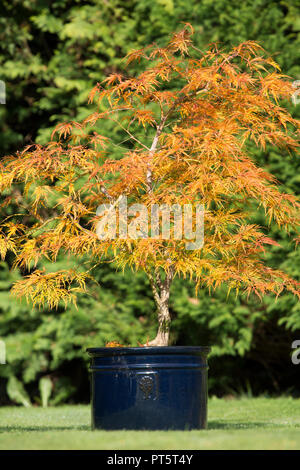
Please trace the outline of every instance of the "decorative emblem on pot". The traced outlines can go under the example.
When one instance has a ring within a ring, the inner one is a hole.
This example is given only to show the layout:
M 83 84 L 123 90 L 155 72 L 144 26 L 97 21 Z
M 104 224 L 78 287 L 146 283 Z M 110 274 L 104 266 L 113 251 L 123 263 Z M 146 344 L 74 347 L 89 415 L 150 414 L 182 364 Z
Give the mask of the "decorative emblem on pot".
M 145 375 L 139 379 L 139 387 L 143 393 L 144 396 L 142 397 L 145 399 L 149 399 L 152 392 L 153 391 L 154 383 L 153 377 L 149 376 L 150 375 Z

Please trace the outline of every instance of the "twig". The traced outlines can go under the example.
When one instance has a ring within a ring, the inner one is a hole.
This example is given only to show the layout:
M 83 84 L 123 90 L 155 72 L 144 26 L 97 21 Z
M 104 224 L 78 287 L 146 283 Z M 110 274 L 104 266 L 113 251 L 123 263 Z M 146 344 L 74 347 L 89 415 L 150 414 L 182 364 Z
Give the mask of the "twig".
M 121 127 L 129 136 L 143 147 L 149 151 L 150 149 L 140 141 L 132 134 L 118 121 L 116 119 L 110 118 L 113 121 Z

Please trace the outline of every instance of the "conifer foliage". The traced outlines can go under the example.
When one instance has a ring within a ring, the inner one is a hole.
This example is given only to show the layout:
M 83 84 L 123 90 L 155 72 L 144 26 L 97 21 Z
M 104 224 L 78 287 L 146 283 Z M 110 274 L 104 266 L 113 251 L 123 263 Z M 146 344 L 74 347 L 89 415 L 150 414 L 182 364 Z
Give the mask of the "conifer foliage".
M 282 158 L 298 148 L 299 124 L 282 105 L 295 91 L 290 80 L 256 42 L 247 41 L 227 52 L 217 44 L 210 44 L 205 52 L 198 49 L 192 43 L 193 27 L 187 23 L 182 30 L 173 34 L 168 44 L 162 48 L 154 44 L 131 53 L 126 58 L 129 72 L 131 61 L 141 61 L 145 69 L 136 78 L 113 73 L 91 91 L 90 100 L 98 109 L 82 122 L 60 123 L 53 132 L 52 139 L 47 146 L 31 145 L 14 156 L 8 156 L 1 162 L 0 187 L 5 199 L 1 207 L 9 206 L 12 200 L 19 205 L 19 212 L 3 219 L 1 224 L 0 252 L 3 259 L 8 251 L 13 252 L 16 266 L 28 271 L 24 279 L 15 283 L 13 293 L 41 305 L 48 303 L 51 308 L 62 302 L 76 301 L 76 292 L 85 289 L 86 281 L 92 274 L 91 270 L 65 270 L 49 273 L 37 269 L 42 257 L 55 261 L 60 251 L 90 258 L 95 265 L 111 258 L 121 269 L 128 265 L 134 270 L 144 270 L 149 278 L 158 312 L 158 334 L 148 345 L 167 345 L 169 341 L 170 316 L 169 311 L 170 286 L 175 276 L 191 277 L 195 282 L 196 289 L 206 286 L 213 290 L 225 282 L 232 289 L 261 297 L 269 291 L 278 295 L 286 289 L 299 296 L 299 284 L 283 272 L 264 265 L 262 257 L 266 245 L 276 244 L 262 228 L 252 223 L 251 218 L 259 206 L 263 207 L 269 224 L 275 223 L 286 230 L 295 229 L 299 223 L 299 203 L 294 195 L 281 193 L 274 177 L 256 165 L 251 155 L 251 144 L 260 147 L 275 146 L 281 149 Z M 100 204 L 116 204 L 124 194 L 131 203 L 140 203 L 150 208 L 152 204 L 202 204 L 204 208 L 204 246 L 195 250 L 186 249 L 186 240 L 153 238 L 98 240 L 96 229 L 99 218 L 95 211 Z M 101 134 L 101 123 L 107 119 L 123 133 L 122 142 L 114 142 L 107 136 Z M 117 145 L 120 150 L 118 159 L 110 159 L 110 148 Z

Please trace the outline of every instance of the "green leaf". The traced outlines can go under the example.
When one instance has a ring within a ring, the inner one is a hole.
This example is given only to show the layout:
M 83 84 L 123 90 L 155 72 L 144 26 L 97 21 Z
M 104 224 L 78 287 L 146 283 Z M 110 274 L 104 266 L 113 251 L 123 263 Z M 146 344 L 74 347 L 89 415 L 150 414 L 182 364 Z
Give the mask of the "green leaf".
M 31 407 L 31 404 L 30 399 L 22 384 L 15 376 L 11 376 L 8 381 L 7 386 L 7 393 L 10 399 L 15 402 L 21 404 L 26 407 Z
M 40 379 L 39 384 L 39 388 L 43 407 L 47 407 L 48 406 L 48 402 L 52 392 L 52 382 L 50 378 L 48 377 L 44 377 Z

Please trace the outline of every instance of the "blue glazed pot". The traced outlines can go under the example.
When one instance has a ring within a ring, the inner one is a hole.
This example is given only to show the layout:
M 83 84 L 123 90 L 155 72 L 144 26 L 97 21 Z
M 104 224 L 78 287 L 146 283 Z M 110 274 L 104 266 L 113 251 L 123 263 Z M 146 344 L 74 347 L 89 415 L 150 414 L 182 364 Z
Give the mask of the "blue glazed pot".
M 91 359 L 91 391 L 92 413 L 92 428 L 108 430 L 120 429 L 153 430 L 180 429 L 205 429 L 207 422 L 207 357 L 210 347 L 178 347 L 100 348 L 91 348 L 87 349 Z

